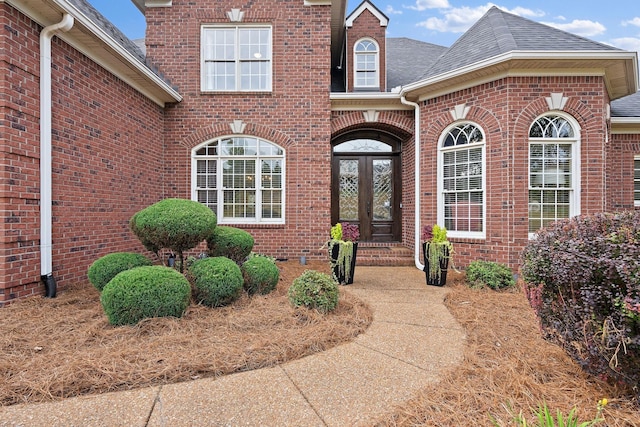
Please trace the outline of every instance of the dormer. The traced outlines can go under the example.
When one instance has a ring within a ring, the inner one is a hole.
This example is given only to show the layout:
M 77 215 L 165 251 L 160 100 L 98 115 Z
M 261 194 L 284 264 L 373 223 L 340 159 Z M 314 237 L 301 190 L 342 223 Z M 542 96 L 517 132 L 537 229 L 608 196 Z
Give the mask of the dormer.
M 346 79 L 347 83 L 346 88 L 347 92 L 365 91 L 378 92 L 386 92 L 386 30 L 388 23 L 388 18 L 368 0 L 364 0 L 346 19 L 346 54 L 347 62 Z

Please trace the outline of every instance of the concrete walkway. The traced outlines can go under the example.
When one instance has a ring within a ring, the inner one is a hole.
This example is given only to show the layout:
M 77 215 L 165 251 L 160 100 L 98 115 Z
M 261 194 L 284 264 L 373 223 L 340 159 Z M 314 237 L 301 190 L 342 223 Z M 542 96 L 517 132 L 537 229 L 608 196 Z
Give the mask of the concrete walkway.
M 388 412 L 396 405 L 408 400 L 422 387 L 437 380 L 440 371 L 461 362 L 465 338 L 464 332 L 444 306 L 443 301 L 447 288 L 426 287 L 424 274 L 413 267 L 361 267 L 356 268 L 355 283 L 346 289 L 371 304 L 375 318 L 367 331 L 352 342 L 332 349 L 275 367 L 240 373 L 218 378 L 212 378 L 129 391 L 74 398 L 52 403 L 0 407 L 0 426 L 237 426 L 341 426 L 366 425 Z

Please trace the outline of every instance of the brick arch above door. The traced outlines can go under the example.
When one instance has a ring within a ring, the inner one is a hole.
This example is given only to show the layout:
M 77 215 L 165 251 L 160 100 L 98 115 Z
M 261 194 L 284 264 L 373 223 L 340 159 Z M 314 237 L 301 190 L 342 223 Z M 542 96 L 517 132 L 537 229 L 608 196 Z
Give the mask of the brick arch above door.
M 414 132 L 414 115 L 413 110 L 401 111 L 372 111 L 333 111 L 331 115 L 331 128 L 332 138 L 345 133 L 365 127 L 379 129 L 398 136 L 400 139 L 405 140 L 411 137 Z

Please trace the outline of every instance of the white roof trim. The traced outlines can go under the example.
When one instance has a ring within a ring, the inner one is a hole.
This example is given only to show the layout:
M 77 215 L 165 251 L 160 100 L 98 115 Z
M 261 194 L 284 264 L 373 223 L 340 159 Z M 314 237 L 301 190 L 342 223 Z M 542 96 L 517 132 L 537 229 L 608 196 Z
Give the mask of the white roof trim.
M 346 27 L 350 28 L 357 17 L 361 15 L 364 10 L 369 10 L 380 22 L 380 26 L 384 27 L 388 26 L 388 18 L 385 16 L 376 8 L 370 3 L 368 1 L 364 1 L 359 7 L 350 14 L 346 21 Z
M 638 76 L 638 65 L 636 52 L 624 51 L 512 51 L 447 72 L 412 83 L 402 87 L 401 94 L 406 96 L 409 92 L 423 88 L 433 84 L 499 64 L 513 60 L 541 60 L 545 59 L 556 60 L 567 60 L 596 59 L 600 60 L 611 59 L 634 59 L 634 76 Z M 638 78 L 634 77 L 637 92 L 638 88 Z

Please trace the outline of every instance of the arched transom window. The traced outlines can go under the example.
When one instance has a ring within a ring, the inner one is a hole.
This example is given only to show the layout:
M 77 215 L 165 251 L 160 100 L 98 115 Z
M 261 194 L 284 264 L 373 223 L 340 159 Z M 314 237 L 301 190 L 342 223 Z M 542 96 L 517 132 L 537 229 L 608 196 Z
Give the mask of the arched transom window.
M 355 47 L 354 57 L 355 65 L 354 69 L 355 71 L 354 86 L 357 88 L 378 88 L 379 86 L 378 70 L 379 66 L 379 52 L 378 45 L 372 39 L 363 39 L 356 44 Z
M 485 178 L 484 173 L 485 167 L 484 163 L 485 141 L 483 132 L 476 124 L 466 122 L 452 125 L 442 134 L 439 153 L 439 177 L 438 222 L 444 225 L 453 237 L 484 237 L 485 200 L 484 196 Z
M 197 147 L 192 152 L 192 198 L 208 206 L 217 214 L 219 223 L 284 223 L 284 190 L 285 152 L 281 147 L 259 138 L 244 136 L 235 136 L 212 140 Z
M 555 221 L 579 214 L 579 200 L 578 196 L 579 174 L 578 162 L 579 150 L 579 130 L 577 125 L 571 118 L 557 114 L 547 114 L 536 119 L 531 126 L 529 132 L 529 208 L 529 233 L 534 233 L 543 227 Z

